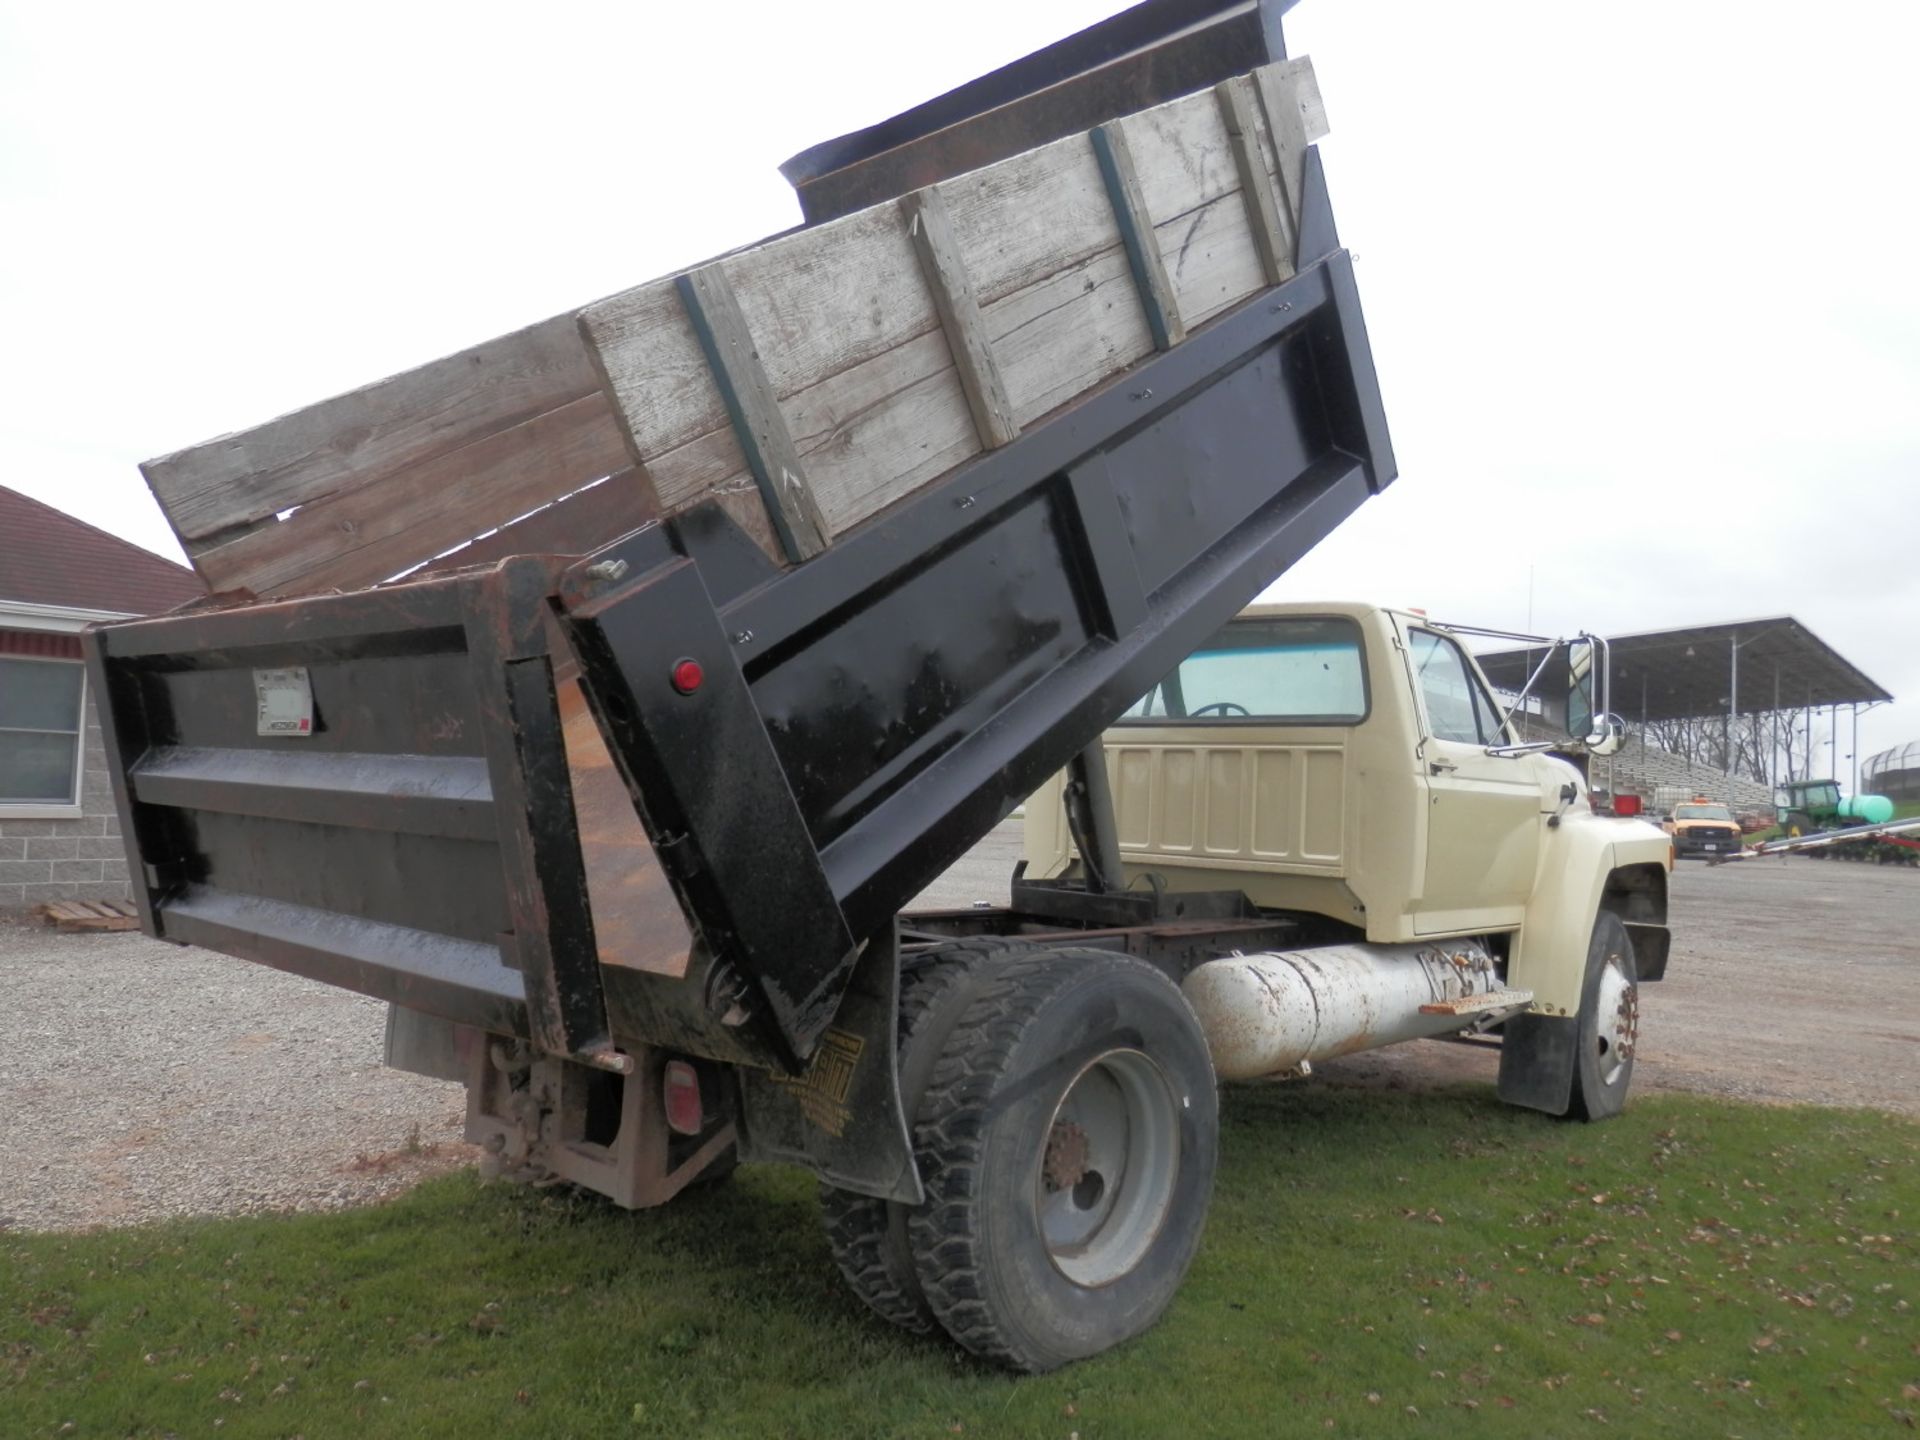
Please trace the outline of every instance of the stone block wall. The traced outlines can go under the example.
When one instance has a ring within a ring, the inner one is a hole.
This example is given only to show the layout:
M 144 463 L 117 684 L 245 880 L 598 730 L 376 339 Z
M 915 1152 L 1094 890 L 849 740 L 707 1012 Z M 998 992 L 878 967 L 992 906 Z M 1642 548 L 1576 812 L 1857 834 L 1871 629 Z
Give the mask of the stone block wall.
M 128 900 L 131 895 L 129 873 L 92 695 L 87 696 L 81 788 L 81 814 L 70 818 L 44 819 L 11 818 L 0 807 L 0 909 L 29 907 L 53 900 Z

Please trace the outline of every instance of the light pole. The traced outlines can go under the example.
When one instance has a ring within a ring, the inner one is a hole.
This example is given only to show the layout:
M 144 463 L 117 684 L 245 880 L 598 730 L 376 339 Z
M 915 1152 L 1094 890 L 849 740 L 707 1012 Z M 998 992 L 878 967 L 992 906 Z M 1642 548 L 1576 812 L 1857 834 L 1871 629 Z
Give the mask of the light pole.
M 1732 742 L 1732 733 L 1738 710 L 1739 653 L 1742 647 L 1761 639 L 1778 626 L 1770 626 L 1743 639 L 1735 629 L 1730 636 L 1730 679 L 1727 726 L 1725 734 L 1725 745 L 1728 761 L 1728 795 L 1730 807 L 1732 803 L 1736 764 Z M 1778 707 L 1778 671 L 1776 663 L 1776 711 Z

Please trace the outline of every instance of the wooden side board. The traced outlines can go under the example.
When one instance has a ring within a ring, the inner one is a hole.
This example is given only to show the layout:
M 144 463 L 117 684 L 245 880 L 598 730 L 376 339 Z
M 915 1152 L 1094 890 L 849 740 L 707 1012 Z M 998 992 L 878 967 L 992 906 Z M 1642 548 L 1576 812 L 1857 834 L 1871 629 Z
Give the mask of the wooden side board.
M 627 465 L 626 448 L 605 397 L 597 388 L 565 404 L 369 482 L 329 493 L 298 508 L 284 520 L 258 526 L 227 542 L 203 549 L 192 558 L 213 590 L 246 587 L 261 595 L 296 589 L 356 588 L 376 584 L 486 530 L 513 520 Z
M 574 401 L 598 389 L 592 367 L 569 316 L 560 316 L 256 427 L 149 461 L 140 468 L 182 541 L 201 541 L 275 517 L 277 513 L 351 486 L 364 485 Z
M 670 514 L 715 499 L 783 564 L 793 562 L 1124 369 L 1291 273 L 1303 151 L 1326 127 L 1310 64 L 1297 58 L 1075 136 L 824 225 L 793 232 L 253 429 L 150 462 L 142 469 L 191 558 L 212 587 L 279 595 L 375 584 L 619 471 L 646 513 Z

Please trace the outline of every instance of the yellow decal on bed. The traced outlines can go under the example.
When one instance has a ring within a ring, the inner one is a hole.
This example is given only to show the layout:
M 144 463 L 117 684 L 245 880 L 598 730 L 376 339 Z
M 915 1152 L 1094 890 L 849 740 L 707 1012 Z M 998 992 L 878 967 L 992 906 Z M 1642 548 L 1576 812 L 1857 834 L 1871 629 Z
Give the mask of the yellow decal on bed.
M 830 1028 L 823 1034 L 820 1045 L 805 1073 L 797 1077 L 774 1074 L 771 1079 L 790 1091 L 807 1119 L 836 1139 L 842 1135 L 852 1114 L 846 1103 L 857 1065 L 865 1046 L 864 1040 L 856 1035 Z

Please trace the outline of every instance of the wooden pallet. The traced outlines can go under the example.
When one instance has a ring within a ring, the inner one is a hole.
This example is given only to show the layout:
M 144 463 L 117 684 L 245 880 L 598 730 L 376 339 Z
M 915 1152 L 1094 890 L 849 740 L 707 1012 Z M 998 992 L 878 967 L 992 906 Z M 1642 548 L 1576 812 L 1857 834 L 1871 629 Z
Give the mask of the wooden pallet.
M 116 901 L 60 901 L 43 904 L 39 909 L 46 923 L 66 932 L 89 931 L 125 931 L 139 928 L 139 919 L 130 903 Z
M 1327 131 L 1310 62 L 1294 58 L 823 225 L 795 231 L 256 427 L 147 462 L 142 473 L 209 588 L 278 596 L 377 584 L 482 536 L 474 556 L 591 548 L 652 518 L 715 500 L 779 562 L 803 561 L 846 531 L 1293 273 L 1305 148 Z

